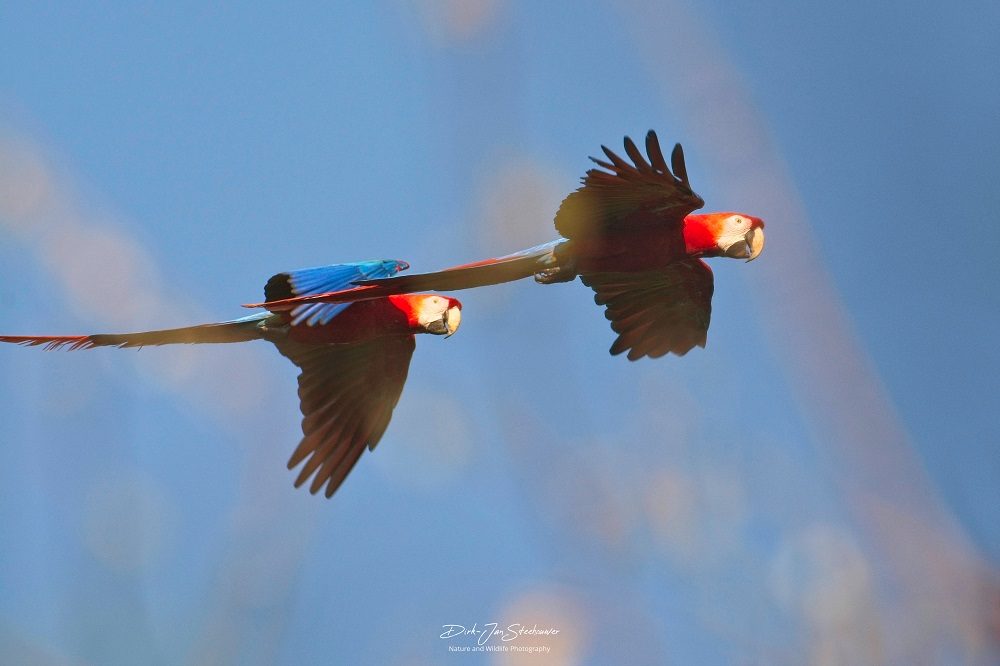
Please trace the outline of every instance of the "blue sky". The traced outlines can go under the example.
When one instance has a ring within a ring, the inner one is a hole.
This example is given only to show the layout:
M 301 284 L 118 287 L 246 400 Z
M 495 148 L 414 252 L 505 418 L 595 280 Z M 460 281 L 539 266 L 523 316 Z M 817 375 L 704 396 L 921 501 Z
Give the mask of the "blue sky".
M 294 489 L 285 464 L 299 437 L 294 368 L 262 343 L 225 348 L 53 353 L 0 348 L 0 645 L 1 661 L 51 663 L 516 663 L 523 655 L 451 655 L 441 625 L 524 622 L 559 627 L 546 663 L 912 663 L 989 663 L 996 655 L 980 603 L 1000 557 L 997 354 L 996 170 L 1000 146 L 997 5 L 977 1 L 949 7 L 906 3 L 552 2 L 398 0 L 289 9 L 278 2 L 232 7 L 11 3 L 0 10 L 0 299 L 7 334 L 134 330 L 232 318 L 278 270 L 371 258 L 400 258 L 421 271 L 514 250 L 552 238 L 551 215 L 588 166 L 586 157 L 654 127 L 664 142 L 683 141 L 692 182 L 712 210 L 742 209 L 767 219 L 768 249 L 755 264 L 715 261 L 716 294 L 708 347 L 683 357 L 631 363 L 605 353 L 614 337 L 585 286 L 519 283 L 463 294 L 463 329 L 454 339 L 419 339 L 407 386 L 386 437 L 330 502 Z

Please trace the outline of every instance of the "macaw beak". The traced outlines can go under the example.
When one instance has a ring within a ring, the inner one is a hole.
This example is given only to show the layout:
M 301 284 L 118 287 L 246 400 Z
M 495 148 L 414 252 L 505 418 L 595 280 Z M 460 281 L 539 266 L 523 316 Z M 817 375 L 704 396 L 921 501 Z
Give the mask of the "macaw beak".
M 430 333 L 437 335 L 445 335 L 445 337 L 449 337 L 457 331 L 461 322 L 461 310 L 456 306 L 452 306 L 442 313 L 439 319 L 434 320 L 425 325 L 425 330 Z
M 765 242 L 764 233 L 762 228 L 751 228 L 741 239 L 737 240 L 723 250 L 723 255 L 730 258 L 744 258 L 748 262 L 753 260 L 762 252 Z
M 749 249 L 749 255 L 746 262 L 751 261 L 758 257 L 763 250 L 765 245 L 765 237 L 763 228 L 753 228 L 745 235 L 746 244 Z
M 461 309 L 456 306 L 453 306 L 447 310 L 444 316 L 444 323 L 447 330 L 446 338 L 454 334 L 459 328 L 461 321 Z

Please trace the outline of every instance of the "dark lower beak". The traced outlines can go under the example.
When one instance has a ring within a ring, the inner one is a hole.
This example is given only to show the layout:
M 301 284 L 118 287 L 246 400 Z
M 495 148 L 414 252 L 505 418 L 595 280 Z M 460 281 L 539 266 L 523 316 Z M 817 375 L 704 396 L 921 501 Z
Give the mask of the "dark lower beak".
M 744 240 L 734 243 L 728 247 L 724 253 L 724 256 L 731 258 L 748 258 L 750 255 L 750 251 L 748 243 Z
M 428 323 L 425 328 L 428 333 L 439 335 L 447 335 L 449 332 L 447 322 L 444 318 Z
M 732 245 L 724 252 L 724 256 L 731 258 L 741 258 L 745 259 L 749 262 L 756 258 L 762 252 L 764 245 L 764 234 L 763 229 L 755 228 L 747 232 L 743 240 L 737 242 Z

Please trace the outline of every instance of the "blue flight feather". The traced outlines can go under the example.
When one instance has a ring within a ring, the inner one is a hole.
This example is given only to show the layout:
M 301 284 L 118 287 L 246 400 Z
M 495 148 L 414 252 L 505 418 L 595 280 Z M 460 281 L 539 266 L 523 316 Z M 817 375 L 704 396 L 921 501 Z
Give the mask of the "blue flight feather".
M 360 280 L 390 277 L 407 268 L 406 262 L 395 260 L 375 260 L 363 262 L 331 265 L 287 272 L 288 285 L 295 296 L 299 296 L 329 292 L 352 288 L 355 282 Z M 312 303 L 299 306 L 291 311 L 291 324 L 313 326 L 326 324 L 352 304 L 348 303 Z

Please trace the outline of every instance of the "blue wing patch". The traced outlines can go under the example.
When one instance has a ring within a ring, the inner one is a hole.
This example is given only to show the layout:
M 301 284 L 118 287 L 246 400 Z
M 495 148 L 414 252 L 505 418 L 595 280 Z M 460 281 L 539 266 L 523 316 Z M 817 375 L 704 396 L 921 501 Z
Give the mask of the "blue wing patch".
M 265 299 L 269 301 L 346 289 L 353 287 L 356 281 L 389 277 L 409 267 L 406 262 L 397 260 L 376 260 L 356 263 L 330 265 L 281 273 L 271 277 L 265 286 Z M 292 325 L 302 325 L 313 326 L 326 324 L 352 304 L 349 303 L 312 303 L 299 306 L 291 311 Z

